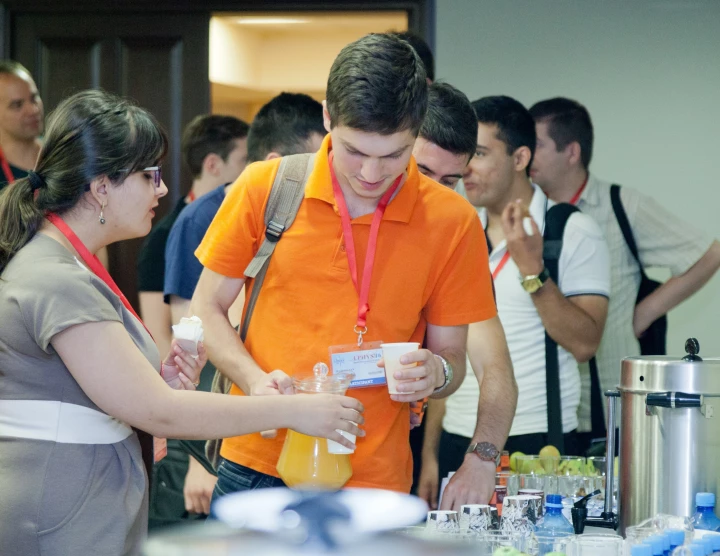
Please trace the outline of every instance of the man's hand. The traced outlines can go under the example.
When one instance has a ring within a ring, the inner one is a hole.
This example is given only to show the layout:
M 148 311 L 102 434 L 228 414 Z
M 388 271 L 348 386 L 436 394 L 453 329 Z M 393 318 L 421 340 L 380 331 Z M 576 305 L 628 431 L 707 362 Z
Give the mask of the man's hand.
M 208 472 L 194 457 L 189 456 L 189 467 L 185 479 L 184 487 L 183 491 L 185 503 L 185 508 L 189 513 L 210 515 L 210 502 L 215 485 L 217 481 L 217 477 Z
M 280 370 L 275 370 L 271 372 L 259 374 L 257 378 L 251 383 L 249 395 L 253 396 L 276 395 L 280 394 L 289 395 L 294 393 L 292 379 L 284 372 Z M 277 430 L 261 431 L 261 437 L 271 439 L 277 437 Z
M 423 452 L 421 471 L 417 492 L 417 496 L 425 501 L 431 510 L 437 510 L 439 487 L 439 466 L 437 457 L 428 455 Z
M 495 485 L 496 466 L 494 462 L 483 461 L 474 454 L 467 454 L 462 465 L 450 480 L 444 491 L 440 510 L 449 510 L 460 511 L 462 504 L 487 504 L 493 496 Z
M 543 238 L 535 221 L 529 216 L 529 212 L 521 204 L 519 200 L 508 204 L 501 215 L 501 222 L 507 243 L 507 248 L 521 275 L 526 276 L 540 275 L 544 267 L 543 258 Z M 530 218 L 533 235 L 527 235 L 523 223 L 524 218 Z
M 418 401 L 431 396 L 435 390 L 443 385 L 445 381 L 443 366 L 439 359 L 430 351 L 426 349 L 420 349 L 401 356 L 400 361 L 401 365 L 411 365 L 415 363 L 416 367 L 400 370 L 394 372 L 394 377 L 397 381 L 397 391 L 403 394 L 391 394 L 391 399 L 397 402 L 405 403 Z M 384 368 L 384 363 L 382 359 L 377 365 Z

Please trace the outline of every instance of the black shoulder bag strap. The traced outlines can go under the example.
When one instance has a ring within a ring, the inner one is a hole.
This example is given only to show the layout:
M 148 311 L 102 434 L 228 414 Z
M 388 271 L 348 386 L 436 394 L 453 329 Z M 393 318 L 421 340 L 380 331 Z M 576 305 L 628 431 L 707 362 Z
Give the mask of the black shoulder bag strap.
M 638 264 L 642 276 L 645 277 L 645 272 L 639 257 L 639 253 L 629 221 L 621 199 L 620 193 L 621 187 L 616 184 L 612 184 L 610 190 L 611 202 L 615 216 L 620 228 L 625 241 L 631 253 Z
M 547 410 L 548 436 L 548 443 L 559 449 L 560 453 L 564 453 L 564 441 L 562 421 L 561 389 L 559 375 L 558 344 L 545 332 L 545 339 Z M 564 232 L 567 222 L 571 215 L 579 209 L 573 205 L 561 203 L 550 208 L 545 215 L 543 255 L 544 264 L 554 282 L 559 284 L 559 261 L 562 250 Z

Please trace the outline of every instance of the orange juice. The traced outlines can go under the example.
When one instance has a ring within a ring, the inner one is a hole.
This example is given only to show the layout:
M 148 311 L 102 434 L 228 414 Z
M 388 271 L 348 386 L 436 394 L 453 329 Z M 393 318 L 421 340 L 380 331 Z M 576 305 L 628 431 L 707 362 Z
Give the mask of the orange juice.
M 289 487 L 297 489 L 319 489 L 338 490 L 348 481 L 352 474 L 352 470 L 348 454 L 329 454 L 326 439 L 308 436 L 292 430 L 288 430 L 284 446 L 277 465 L 277 470 L 281 478 Z

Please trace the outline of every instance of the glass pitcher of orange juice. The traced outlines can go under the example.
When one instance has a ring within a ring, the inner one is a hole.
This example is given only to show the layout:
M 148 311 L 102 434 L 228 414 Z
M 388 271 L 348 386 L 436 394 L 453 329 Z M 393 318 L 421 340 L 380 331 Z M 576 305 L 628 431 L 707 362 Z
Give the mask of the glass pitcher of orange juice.
M 352 470 L 348 454 L 329 453 L 327 439 L 308 436 L 289 429 L 276 468 L 281 478 L 289 487 L 297 489 L 313 489 L 338 490 L 348 481 L 352 474 Z M 326 364 L 320 363 L 314 367 L 312 372 L 293 376 L 293 383 L 296 394 L 310 394 L 327 393 L 344 395 L 354 375 L 350 373 L 339 375 L 331 375 Z

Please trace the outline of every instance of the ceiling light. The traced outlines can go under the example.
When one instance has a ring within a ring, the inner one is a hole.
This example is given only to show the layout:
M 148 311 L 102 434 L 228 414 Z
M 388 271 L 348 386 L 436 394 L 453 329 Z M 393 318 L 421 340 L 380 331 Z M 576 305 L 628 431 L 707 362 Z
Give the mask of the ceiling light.
M 235 23 L 241 25 L 287 25 L 307 23 L 306 19 L 283 17 L 242 17 L 235 19 Z

